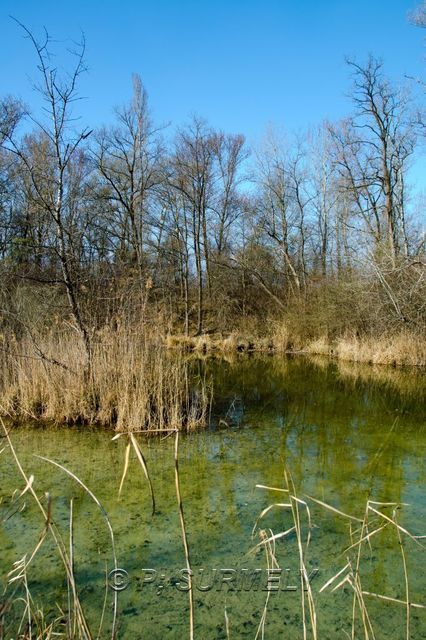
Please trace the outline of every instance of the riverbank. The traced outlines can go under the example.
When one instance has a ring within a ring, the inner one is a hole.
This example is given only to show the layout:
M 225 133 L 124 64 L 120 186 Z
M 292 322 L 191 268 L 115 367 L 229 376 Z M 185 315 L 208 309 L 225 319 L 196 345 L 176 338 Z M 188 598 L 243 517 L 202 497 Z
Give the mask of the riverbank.
M 344 361 L 395 366 L 426 367 L 426 339 L 419 335 L 407 332 L 401 332 L 394 334 L 384 334 L 380 336 L 347 336 L 331 339 L 325 336 L 321 336 L 315 339 L 304 338 L 296 334 L 292 334 L 283 327 L 277 327 L 274 331 L 267 337 L 249 336 L 238 333 L 232 333 L 226 336 L 208 334 L 194 337 L 178 335 L 168 335 L 165 339 L 165 345 L 169 348 L 202 353 L 229 353 L 233 352 L 250 353 L 303 353 L 313 355 L 321 355 Z
M 320 355 L 326 360 L 374 365 L 388 365 L 388 369 L 409 367 L 422 370 L 426 364 L 426 340 L 408 333 L 379 337 L 346 337 L 331 341 L 324 337 L 306 340 L 279 327 L 268 337 L 247 337 L 238 333 L 192 337 L 170 335 L 165 337 L 144 327 L 124 326 L 115 329 L 106 327 L 93 336 L 91 369 L 88 373 L 85 349 L 81 337 L 63 325 L 38 335 L 32 334 L 19 339 L 11 335 L 0 351 L 0 414 L 18 420 L 29 420 L 49 424 L 89 424 L 111 427 L 120 432 L 126 431 L 166 432 L 173 430 L 191 431 L 209 425 L 213 389 L 211 380 L 196 370 L 191 356 L 215 356 L 222 358 L 240 354 L 276 354 L 278 361 L 286 354 L 306 354 L 312 357 Z

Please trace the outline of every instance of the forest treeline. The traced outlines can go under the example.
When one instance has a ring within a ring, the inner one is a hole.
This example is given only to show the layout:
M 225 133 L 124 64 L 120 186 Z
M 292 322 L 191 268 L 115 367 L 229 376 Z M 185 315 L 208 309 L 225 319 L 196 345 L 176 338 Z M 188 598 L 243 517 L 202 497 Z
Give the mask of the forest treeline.
M 150 111 L 147 94 L 139 76 L 134 75 L 132 100 L 116 109 L 113 123 L 91 131 L 77 119 L 80 77 L 85 71 L 84 41 L 74 50 L 67 72 L 53 66 L 49 37 L 41 41 L 23 27 L 33 46 L 37 65 L 37 88 L 44 105 L 38 114 L 14 97 L 3 97 L 0 106 L 0 320 L 4 351 L 10 349 L 10 341 L 30 340 L 37 356 L 54 361 L 39 345 L 37 336 L 55 327 L 66 327 L 81 339 L 89 372 L 96 342 L 102 330 L 149 326 L 161 334 L 192 336 L 240 334 L 258 336 L 286 335 L 285 348 L 301 348 L 322 340 L 328 351 L 337 339 L 368 340 L 405 335 L 424 343 L 426 307 L 425 201 L 414 197 L 416 186 L 410 183 L 410 168 L 423 151 L 425 124 L 421 102 L 416 101 L 406 82 L 394 83 L 387 78 L 382 61 L 370 56 L 365 63 L 348 60 L 348 92 L 353 108 L 340 122 L 326 122 L 304 133 L 280 135 L 269 132 L 258 146 L 251 149 L 241 133 L 224 133 L 197 116 L 174 131 L 157 123 Z

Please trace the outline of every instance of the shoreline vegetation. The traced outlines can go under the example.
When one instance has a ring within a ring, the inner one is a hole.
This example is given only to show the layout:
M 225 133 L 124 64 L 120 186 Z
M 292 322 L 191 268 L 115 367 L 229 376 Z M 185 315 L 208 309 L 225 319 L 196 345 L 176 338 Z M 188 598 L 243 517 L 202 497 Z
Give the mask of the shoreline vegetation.
M 368 336 L 363 337 L 351 336 L 343 337 L 332 340 L 324 336 L 314 339 L 304 341 L 299 337 L 293 337 L 282 328 L 280 331 L 268 337 L 246 337 L 242 334 L 234 333 L 227 336 L 207 334 L 193 337 L 178 335 L 170 335 L 165 338 L 165 345 L 171 349 L 180 349 L 191 352 L 208 354 L 253 353 L 285 354 L 292 355 L 302 354 L 323 356 L 344 361 L 374 365 L 404 366 L 422 368 L 426 367 L 426 338 L 408 333 L 401 333 L 393 335 L 376 337 Z
M 212 393 L 210 381 L 191 375 L 187 362 L 183 356 L 169 358 L 161 347 L 140 330 L 112 330 L 105 328 L 97 333 L 93 346 L 90 378 L 87 374 L 84 345 L 69 329 L 18 341 L 9 341 L 7 350 L 0 351 L 1 389 L 0 413 L 8 417 L 64 424 L 94 424 L 114 427 L 116 431 L 166 433 L 177 429 L 190 431 L 207 424 Z
M 283 137 L 270 130 L 260 145 L 249 147 L 242 133 L 226 133 L 196 115 L 180 128 L 162 127 L 155 123 L 142 79 L 134 74 L 131 100 L 115 109 L 113 122 L 91 129 L 78 120 L 79 86 L 86 68 L 84 39 L 68 51 L 46 32 L 41 38 L 17 21 L 33 51 L 41 109 L 36 113 L 14 96 L 0 96 L 0 402 L 2 414 L 65 423 L 111 424 L 119 431 L 191 429 L 207 424 L 212 393 L 210 380 L 191 380 L 185 353 L 273 352 L 324 355 L 343 361 L 422 367 L 426 366 L 426 247 L 423 216 L 425 203 L 409 181 L 409 166 L 422 151 L 421 98 L 387 77 L 382 60 L 370 55 L 364 63 L 347 60 L 352 107 L 346 118 Z M 171 359 L 168 349 L 183 352 Z
M 245 338 L 237 332 L 228 336 L 208 335 L 189 337 L 174 335 L 163 336 L 145 326 L 123 326 L 105 327 L 92 336 L 92 362 L 89 378 L 87 370 L 84 343 L 69 327 L 57 327 L 38 335 L 24 336 L 18 341 L 14 335 L 0 343 L 0 414 L 20 422 L 24 421 L 48 424 L 89 424 L 112 427 L 118 432 L 145 432 L 151 434 L 166 434 L 175 430 L 189 431 L 208 426 L 214 394 L 214 381 L 192 364 L 195 358 L 235 358 L 247 355 L 272 355 L 280 361 L 290 355 L 322 359 L 322 366 L 332 361 L 339 362 L 339 373 L 347 377 L 393 382 L 397 370 L 407 377 L 409 371 L 424 371 L 426 359 L 426 346 L 421 337 L 404 333 L 393 337 L 369 338 L 341 338 L 332 342 L 324 338 L 303 342 L 300 336 L 295 338 L 281 327 L 268 338 Z M 380 373 L 374 365 L 381 365 Z

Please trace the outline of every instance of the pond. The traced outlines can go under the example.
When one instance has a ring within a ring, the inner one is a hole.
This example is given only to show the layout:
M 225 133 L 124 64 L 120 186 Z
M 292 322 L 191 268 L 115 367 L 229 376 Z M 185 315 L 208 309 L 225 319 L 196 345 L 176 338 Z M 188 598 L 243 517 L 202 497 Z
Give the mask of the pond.
M 404 557 L 406 561 L 410 602 L 424 605 L 425 538 L 407 536 L 402 527 L 417 537 L 426 534 L 426 479 L 425 458 L 426 430 L 425 377 L 420 374 L 302 358 L 254 357 L 241 356 L 230 359 L 193 360 L 193 370 L 213 380 L 214 394 L 210 429 L 179 437 L 179 479 L 193 580 L 195 638 L 255 638 L 267 603 L 263 632 L 265 638 L 303 639 L 302 599 L 305 604 L 307 638 L 312 637 L 307 586 L 300 578 L 299 548 L 291 508 L 274 506 L 257 522 L 261 512 L 274 503 L 289 504 L 289 495 L 275 489 L 286 489 L 284 470 L 300 501 L 291 500 L 298 510 L 302 543 L 311 538 L 303 556 L 315 605 L 318 638 L 330 640 L 351 636 L 353 592 L 349 567 L 323 592 L 319 589 L 350 561 L 355 572 L 358 557 L 361 590 L 402 601 L 406 600 Z M 73 498 L 74 565 L 78 594 L 95 638 L 107 592 L 102 638 L 107 638 L 111 627 L 113 597 L 118 595 L 118 638 L 189 638 L 189 611 L 186 566 L 175 486 L 174 438 L 138 438 L 152 481 L 156 505 L 153 516 L 148 482 L 132 448 L 121 497 L 118 493 L 125 458 L 126 436 L 112 441 L 113 432 L 86 428 L 36 428 L 28 426 L 10 431 L 14 447 L 39 496 L 50 495 L 52 518 L 68 545 L 71 502 Z M 45 524 L 29 492 L 20 498 L 14 492 L 25 487 L 7 448 L 0 455 L 0 575 L 4 586 L 13 563 L 35 548 Z M 67 586 L 57 549 L 48 535 L 26 573 L 33 598 L 47 616 L 58 616 L 58 605 L 67 608 Z M 406 605 L 364 594 L 370 623 L 377 638 L 406 638 Z M 100 509 L 72 477 L 35 455 L 44 456 L 65 466 L 82 480 L 104 506 L 114 531 L 118 566 L 126 572 L 121 576 L 107 576 L 114 566 L 108 529 Z M 426 638 L 426 609 L 410 609 L 410 638 Z M 406 503 L 396 510 L 400 530 L 393 526 L 394 506 L 370 505 L 389 519 L 368 511 L 368 528 L 361 528 L 367 501 Z M 16 628 L 15 619 L 23 609 L 16 602 L 4 617 L 5 628 Z M 268 548 L 276 556 L 275 573 L 267 574 Z M 357 556 L 358 547 L 350 544 L 376 530 Z M 290 530 L 288 534 L 261 545 L 260 529 L 266 538 Z M 364 638 L 361 616 L 356 612 L 356 637 Z M 356 519 L 329 510 L 308 495 Z M 15 597 L 23 592 L 17 581 Z M 348 575 L 348 581 L 332 591 Z M 127 588 L 114 592 L 113 585 Z

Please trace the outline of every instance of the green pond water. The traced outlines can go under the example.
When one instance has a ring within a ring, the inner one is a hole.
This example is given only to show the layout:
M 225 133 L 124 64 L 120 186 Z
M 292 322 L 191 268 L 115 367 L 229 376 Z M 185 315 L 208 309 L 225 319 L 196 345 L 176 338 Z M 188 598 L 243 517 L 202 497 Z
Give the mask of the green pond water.
M 367 499 L 408 504 L 398 510 L 398 522 L 416 536 L 426 535 L 426 480 L 425 457 L 426 433 L 425 377 L 421 374 L 308 360 L 304 358 L 242 357 L 231 361 L 210 359 L 191 362 L 192 369 L 213 380 L 214 394 L 210 429 L 179 438 L 179 475 L 193 577 L 195 639 L 226 638 L 225 611 L 228 618 L 230 639 L 255 638 L 268 596 L 264 638 L 303 639 L 302 598 L 297 543 L 294 532 L 275 541 L 275 555 L 282 571 L 277 591 L 267 591 L 267 558 L 263 548 L 251 552 L 259 540 L 259 528 L 277 534 L 293 526 L 289 509 L 275 507 L 261 519 L 253 538 L 251 532 L 258 516 L 269 504 L 287 502 L 286 494 L 255 487 L 259 484 L 284 488 L 284 467 L 291 473 L 298 497 L 311 496 L 362 519 Z M 70 501 L 73 497 L 75 573 L 80 598 L 95 637 L 105 597 L 106 573 L 114 569 L 109 534 L 101 512 L 81 487 L 61 470 L 35 457 L 40 454 L 60 463 L 79 476 L 101 502 L 107 512 L 114 531 L 118 566 L 127 572 L 128 588 L 118 592 L 118 638 L 189 638 L 187 581 L 181 573 L 185 562 L 175 488 L 174 437 L 139 439 L 153 482 L 157 510 L 153 516 L 148 484 L 133 451 L 121 498 L 118 494 L 126 445 L 125 437 L 112 441 L 113 432 L 81 428 L 36 428 L 28 426 L 12 429 L 11 438 L 27 475 L 34 475 L 34 487 L 43 500 L 46 491 L 51 495 L 52 516 L 68 545 Z M 318 590 L 351 559 L 349 521 L 309 501 L 312 522 L 311 539 L 305 558 L 317 611 L 318 639 L 347 638 L 351 631 L 353 593 L 348 584 L 334 592 Z M 0 579 L 4 587 L 12 564 L 35 547 L 43 530 L 43 520 L 29 493 L 18 499 L 14 490 L 22 491 L 24 484 L 6 447 L 0 455 Z M 404 573 L 396 530 L 389 525 L 362 547 L 360 572 L 363 590 L 405 600 Z M 55 546 L 48 536 L 28 570 L 29 589 L 46 616 L 58 616 L 57 604 L 67 608 L 66 580 Z M 406 637 L 406 606 L 365 596 L 376 638 L 398 640 Z M 403 535 L 410 587 L 410 602 L 425 604 L 425 553 L 421 546 Z M 426 638 L 426 609 L 411 609 L 410 638 Z M 4 616 L 5 638 L 12 638 L 21 607 L 17 603 Z M 109 638 L 114 592 L 109 586 L 102 638 Z M 303 540 L 309 532 L 304 507 L 300 505 Z M 379 526 L 370 513 L 370 532 Z M 356 637 L 365 638 L 357 620 Z M 10 585 L 0 604 L 13 592 Z M 384 513 L 392 517 L 392 508 L 383 507 Z M 359 524 L 351 520 L 354 534 Z

